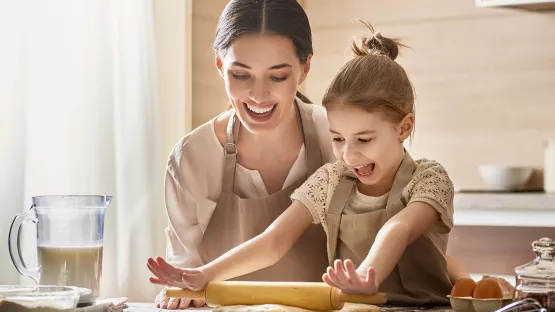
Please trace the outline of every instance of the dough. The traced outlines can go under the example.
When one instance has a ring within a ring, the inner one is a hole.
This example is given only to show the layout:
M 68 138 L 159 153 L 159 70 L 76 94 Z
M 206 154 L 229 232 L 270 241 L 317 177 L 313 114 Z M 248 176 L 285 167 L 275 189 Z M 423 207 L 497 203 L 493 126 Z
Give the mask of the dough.
M 264 305 L 256 305 L 252 306 L 242 305 L 230 306 L 213 308 L 212 311 L 215 312 L 308 312 L 313 310 L 309 310 L 301 308 L 288 306 L 272 304 L 268 304 Z M 372 305 L 350 303 L 346 303 L 344 307 L 340 312 L 379 312 L 380 308 L 376 306 Z
M 211 312 L 303 312 L 312 311 L 305 309 L 301 308 L 282 305 L 272 304 L 267 304 L 263 305 L 251 305 L 253 306 L 245 305 L 240 305 L 220 307 L 213 308 Z
M 344 308 L 340 311 L 347 312 L 379 312 L 380 308 L 377 306 L 365 304 L 351 303 L 345 303 Z

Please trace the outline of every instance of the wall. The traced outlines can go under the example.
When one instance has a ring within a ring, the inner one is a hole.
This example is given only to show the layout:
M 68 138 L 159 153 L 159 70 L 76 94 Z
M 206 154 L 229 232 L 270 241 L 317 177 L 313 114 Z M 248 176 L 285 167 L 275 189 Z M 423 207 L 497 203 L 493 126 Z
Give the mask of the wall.
M 370 20 L 383 35 L 402 37 L 411 48 L 404 50 L 398 60 L 406 69 L 414 84 L 417 97 L 416 110 L 416 135 L 410 150 L 414 156 L 436 159 L 446 166 L 458 188 L 486 188 L 477 171 L 478 165 L 494 163 L 514 165 L 541 166 L 543 161 L 543 140 L 555 135 L 555 12 L 538 12 L 507 8 L 475 8 L 473 0 L 461 1 L 424 0 L 419 1 L 399 0 L 384 1 L 374 0 L 302 0 L 312 25 L 315 54 L 310 75 L 301 89 L 315 102 L 320 101 L 325 89 L 340 66 L 350 58 L 349 44 L 351 37 L 367 33 L 355 18 Z M 227 0 L 198 1 L 193 1 L 193 57 L 192 126 L 197 127 L 222 111 L 227 100 L 223 84 L 215 68 L 211 47 L 218 18 Z
M 192 21 L 193 35 L 192 54 L 193 52 L 192 117 L 193 127 L 196 127 L 213 118 L 224 110 L 227 102 L 227 97 L 223 82 L 215 67 L 212 45 L 215 35 L 216 28 L 219 16 L 228 2 L 227 0 L 193 0 L 193 16 Z
M 191 64 L 192 58 L 191 46 L 192 24 L 192 0 L 180 1 L 154 0 L 157 76 L 158 74 L 158 102 L 162 110 L 163 138 L 164 153 L 168 155 L 174 144 L 185 134 L 192 129 L 192 68 Z
M 380 1 L 376 0 L 305 0 L 304 4 L 313 29 L 315 54 L 310 75 L 305 84 L 305 92 L 314 100 L 320 100 L 327 85 L 341 65 L 351 57 L 347 48 L 351 37 L 367 33 L 355 18 L 367 19 L 384 35 L 402 37 L 412 49 L 403 51 L 399 61 L 406 69 L 414 84 L 417 97 L 416 110 L 416 134 L 411 150 L 413 156 L 436 159 L 446 166 L 457 187 L 468 188 L 485 188 L 477 171 L 478 165 L 493 163 L 516 165 L 541 166 L 543 161 L 543 140 L 555 136 L 555 12 L 536 12 L 507 8 L 475 8 L 473 0 L 461 1 L 426 0 L 417 1 L 403 0 Z

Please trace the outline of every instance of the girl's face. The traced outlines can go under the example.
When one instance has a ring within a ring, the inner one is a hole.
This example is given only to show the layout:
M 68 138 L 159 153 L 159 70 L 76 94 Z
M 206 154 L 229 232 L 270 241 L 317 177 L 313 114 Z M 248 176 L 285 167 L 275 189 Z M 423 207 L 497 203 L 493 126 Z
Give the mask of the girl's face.
M 234 40 L 228 49 L 216 57 L 216 65 L 225 83 L 226 90 L 232 105 L 236 111 L 238 117 L 247 130 L 254 133 L 270 131 L 291 118 L 294 113 L 293 105 L 298 85 L 303 82 L 310 68 L 310 56 L 305 64 L 301 64 L 291 39 L 285 36 L 271 35 L 244 35 Z
M 332 145 L 335 156 L 354 172 L 360 181 L 358 190 L 365 194 L 375 196 L 382 195 L 390 190 L 397 171 L 404 156 L 404 149 L 402 142 L 410 136 L 414 125 L 414 115 L 409 112 L 399 124 L 386 119 L 382 112 L 369 112 L 357 106 L 340 104 L 327 109 L 327 114 L 330 126 L 330 130 L 333 141 Z

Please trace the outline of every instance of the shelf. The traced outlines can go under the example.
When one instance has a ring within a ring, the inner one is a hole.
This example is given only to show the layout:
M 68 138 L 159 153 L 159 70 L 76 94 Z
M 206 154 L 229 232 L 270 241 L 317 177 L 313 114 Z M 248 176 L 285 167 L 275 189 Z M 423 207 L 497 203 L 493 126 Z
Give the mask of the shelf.
M 555 227 L 555 195 L 548 195 L 544 193 L 456 193 L 454 200 L 454 221 L 455 225 L 484 226 L 510 226 L 533 227 Z
M 479 7 L 513 7 L 528 10 L 555 10 L 555 0 L 475 0 L 476 6 Z

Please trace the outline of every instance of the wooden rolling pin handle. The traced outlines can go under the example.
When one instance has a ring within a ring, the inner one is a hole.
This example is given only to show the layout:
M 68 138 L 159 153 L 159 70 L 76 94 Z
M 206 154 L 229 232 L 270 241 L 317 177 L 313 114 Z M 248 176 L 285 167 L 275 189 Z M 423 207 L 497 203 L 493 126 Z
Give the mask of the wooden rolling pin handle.
M 339 291 L 338 298 L 339 301 L 347 303 L 360 303 L 364 304 L 379 305 L 387 303 L 387 296 L 383 293 L 377 293 L 372 295 L 356 294 L 350 294 Z
M 179 298 L 196 299 L 200 299 L 205 300 L 205 292 L 204 290 L 200 291 L 193 291 L 193 290 L 178 288 L 172 287 L 166 289 L 166 296 L 169 298 Z

